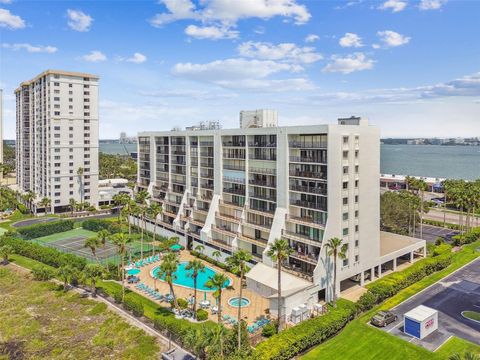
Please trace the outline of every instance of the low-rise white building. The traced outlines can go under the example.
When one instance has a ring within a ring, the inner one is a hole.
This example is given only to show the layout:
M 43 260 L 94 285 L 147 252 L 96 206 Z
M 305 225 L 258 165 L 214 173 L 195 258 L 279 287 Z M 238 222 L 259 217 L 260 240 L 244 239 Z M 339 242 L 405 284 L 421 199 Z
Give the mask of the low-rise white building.
M 116 178 L 118 179 L 109 179 L 99 180 L 98 185 L 98 191 L 99 189 L 98 197 L 99 205 L 108 205 L 112 204 L 113 198 L 115 195 L 124 193 L 130 195 L 128 196 L 133 196 L 133 192 L 128 186 L 129 181 L 126 179 Z

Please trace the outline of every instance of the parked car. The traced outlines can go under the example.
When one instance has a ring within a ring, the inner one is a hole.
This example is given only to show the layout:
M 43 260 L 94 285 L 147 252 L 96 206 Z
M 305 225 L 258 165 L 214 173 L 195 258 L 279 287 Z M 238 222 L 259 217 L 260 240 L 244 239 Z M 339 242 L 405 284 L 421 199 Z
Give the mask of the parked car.
M 393 322 L 397 321 L 398 317 L 398 316 L 393 313 L 389 311 L 380 311 L 380 312 L 373 316 L 370 323 L 378 327 L 384 327 Z

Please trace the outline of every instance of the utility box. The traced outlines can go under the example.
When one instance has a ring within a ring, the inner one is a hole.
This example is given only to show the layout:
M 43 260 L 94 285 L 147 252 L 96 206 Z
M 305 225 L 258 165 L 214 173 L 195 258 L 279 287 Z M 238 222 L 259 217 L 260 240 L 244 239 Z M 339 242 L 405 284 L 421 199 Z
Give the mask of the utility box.
M 417 307 L 404 314 L 404 333 L 419 339 L 423 339 L 424 338 L 433 332 L 438 329 L 438 311 L 423 305 Z

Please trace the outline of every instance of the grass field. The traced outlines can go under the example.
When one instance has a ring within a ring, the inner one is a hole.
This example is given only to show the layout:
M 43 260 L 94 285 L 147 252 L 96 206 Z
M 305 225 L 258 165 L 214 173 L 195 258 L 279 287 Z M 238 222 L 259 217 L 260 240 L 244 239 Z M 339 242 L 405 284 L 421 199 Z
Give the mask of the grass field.
M 96 233 L 82 228 L 77 228 L 64 232 L 54 234 L 38 238 L 35 239 L 35 242 L 42 243 L 48 243 L 71 238 L 80 237 L 80 236 L 88 238 L 91 237 L 96 236 Z
M 0 268 L 0 301 L 1 305 L 0 310 L 0 358 L 51 359 L 158 359 L 161 349 L 154 337 L 148 336 L 142 331 L 129 325 L 120 317 L 107 309 L 107 305 L 92 300 L 82 299 L 73 291 L 65 293 L 52 283 L 33 281 L 30 276 L 7 268 Z
M 480 245 L 480 240 L 464 247 L 462 251 L 453 255 L 452 264 L 445 269 L 425 278 L 405 289 L 375 308 L 348 324 L 343 331 L 333 338 L 320 345 L 300 358 L 304 360 L 312 360 L 321 358 L 328 359 L 341 358 L 342 360 L 375 359 L 387 358 L 391 360 L 418 359 L 445 359 L 454 352 L 462 353 L 466 350 L 473 351 L 480 353 L 480 346 L 458 338 L 453 338 L 442 346 L 434 354 L 418 346 L 409 343 L 399 338 L 367 325 L 367 323 L 373 314 L 380 310 L 390 309 L 468 263 L 480 255 L 476 250 Z

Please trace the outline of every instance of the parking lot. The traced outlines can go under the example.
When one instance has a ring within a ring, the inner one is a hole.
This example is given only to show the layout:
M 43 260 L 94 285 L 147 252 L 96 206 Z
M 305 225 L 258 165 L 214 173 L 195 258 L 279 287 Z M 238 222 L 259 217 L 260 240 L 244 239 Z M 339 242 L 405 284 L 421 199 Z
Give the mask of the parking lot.
M 445 228 L 428 225 L 423 225 L 423 234 L 422 238 L 428 242 L 433 243 L 435 242 L 438 237 L 442 237 L 450 241 L 448 238 L 450 238 L 455 235 L 456 235 L 460 232 L 446 228 Z M 420 238 L 420 228 L 418 227 L 416 232 L 415 237 Z
M 391 310 L 393 312 L 398 315 L 398 320 L 383 329 L 393 335 L 398 336 L 410 342 L 424 347 L 429 350 L 434 351 L 452 336 L 456 336 L 480 345 L 480 323 L 464 318 L 460 313 L 467 310 L 480 312 L 480 258 L 414 296 Z M 420 305 L 425 305 L 438 311 L 438 330 L 421 340 L 414 338 L 403 333 L 403 314 Z

